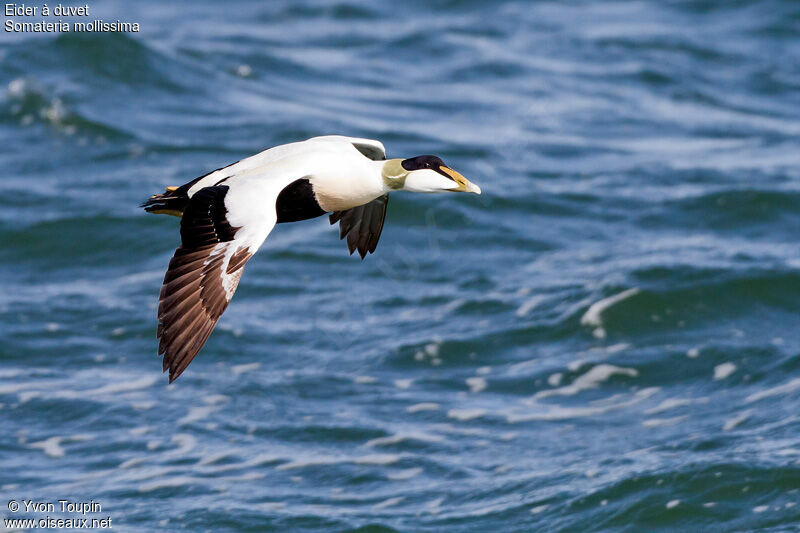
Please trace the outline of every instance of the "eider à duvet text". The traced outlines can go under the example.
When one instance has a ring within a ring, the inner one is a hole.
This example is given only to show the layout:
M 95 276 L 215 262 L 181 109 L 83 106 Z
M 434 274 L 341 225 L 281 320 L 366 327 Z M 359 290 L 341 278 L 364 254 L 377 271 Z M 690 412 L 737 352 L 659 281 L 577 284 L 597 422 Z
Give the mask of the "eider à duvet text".
M 276 224 L 304 220 L 330 213 L 330 223 L 340 222 L 340 239 L 346 238 L 350 254 L 357 250 L 362 258 L 375 251 L 384 223 L 389 192 L 399 190 L 418 192 L 469 192 L 480 194 L 480 188 L 446 165 L 438 156 L 426 155 L 405 159 L 386 159 L 384 146 L 380 141 L 340 136 L 323 136 L 272 148 L 207 174 L 179 187 L 167 187 L 165 193 L 153 196 L 141 205 L 147 212 L 180 216 L 181 244 L 172 257 L 161 288 L 158 310 L 158 353 L 163 356 L 163 371 L 169 370 L 170 384 L 183 372 L 206 341 L 233 296 L 247 261 L 258 249 Z

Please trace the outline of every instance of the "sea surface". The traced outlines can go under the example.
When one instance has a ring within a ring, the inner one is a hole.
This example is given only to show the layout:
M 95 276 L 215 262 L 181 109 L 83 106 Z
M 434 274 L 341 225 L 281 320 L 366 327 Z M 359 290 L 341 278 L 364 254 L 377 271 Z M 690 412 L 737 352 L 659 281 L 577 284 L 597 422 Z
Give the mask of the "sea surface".
M 0 34 L 0 516 L 6 518 L 112 518 L 113 531 L 798 531 L 800 520 L 800 3 L 793 1 L 373 1 L 213 2 L 90 2 L 90 20 L 138 22 L 140 33 Z M 164 270 L 179 239 L 177 218 L 149 216 L 137 207 L 146 197 L 271 146 L 326 133 L 381 139 L 392 158 L 435 153 L 484 189 L 482 196 L 393 194 L 378 250 L 364 261 L 351 256 L 326 218 L 279 226 L 248 265 L 236 296 L 203 351 L 171 386 L 156 353 L 156 305 Z M 55 502 L 55 511 L 9 511 L 9 501 Z M 99 512 L 60 512 L 59 500 L 100 503 Z

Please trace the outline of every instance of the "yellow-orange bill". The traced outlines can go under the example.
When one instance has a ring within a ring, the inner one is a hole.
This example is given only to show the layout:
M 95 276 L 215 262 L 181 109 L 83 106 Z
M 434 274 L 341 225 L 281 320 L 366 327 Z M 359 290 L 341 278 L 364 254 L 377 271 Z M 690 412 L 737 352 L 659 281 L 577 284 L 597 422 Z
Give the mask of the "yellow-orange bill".
M 440 170 L 451 177 L 459 186 L 453 191 L 469 192 L 477 194 L 481 194 L 481 188 L 472 183 L 462 175 L 456 171 L 448 167 L 442 166 Z

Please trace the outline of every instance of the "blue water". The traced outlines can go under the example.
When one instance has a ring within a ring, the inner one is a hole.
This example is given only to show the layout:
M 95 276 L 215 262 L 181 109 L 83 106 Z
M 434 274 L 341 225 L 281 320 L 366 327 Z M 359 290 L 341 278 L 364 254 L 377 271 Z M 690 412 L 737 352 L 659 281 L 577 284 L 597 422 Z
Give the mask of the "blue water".
M 305 0 L 294 2 L 114 2 L 91 4 L 93 18 L 139 22 L 139 34 L 0 34 L 0 493 L 0 516 L 43 518 L 47 513 L 7 512 L 7 500 L 99 502 L 116 531 L 785 531 L 799 528 L 800 497 L 800 4 L 792 1 L 551 2 L 443 0 L 432 2 Z M 155 309 L 163 273 L 179 238 L 176 218 L 148 216 L 136 206 L 148 196 L 273 145 L 333 133 L 381 139 L 393 157 L 435 153 L 484 189 L 483 196 L 393 194 L 378 251 L 363 262 L 350 256 L 325 218 L 278 227 L 248 266 L 236 296 L 203 351 L 174 385 L 168 385 L 157 354 Z

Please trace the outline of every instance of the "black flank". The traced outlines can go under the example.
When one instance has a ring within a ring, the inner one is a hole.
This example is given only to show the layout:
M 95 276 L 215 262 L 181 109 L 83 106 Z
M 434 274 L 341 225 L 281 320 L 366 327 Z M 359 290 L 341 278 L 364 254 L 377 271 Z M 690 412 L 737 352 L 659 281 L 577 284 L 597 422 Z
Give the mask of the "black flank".
M 320 206 L 317 201 L 310 181 L 306 178 L 302 178 L 293 182 L 283 189 L 278 196 L 276 203 L 277 219 L 277 223 L 294 222 L 314 218 L 322 215 L 326 213 Z

